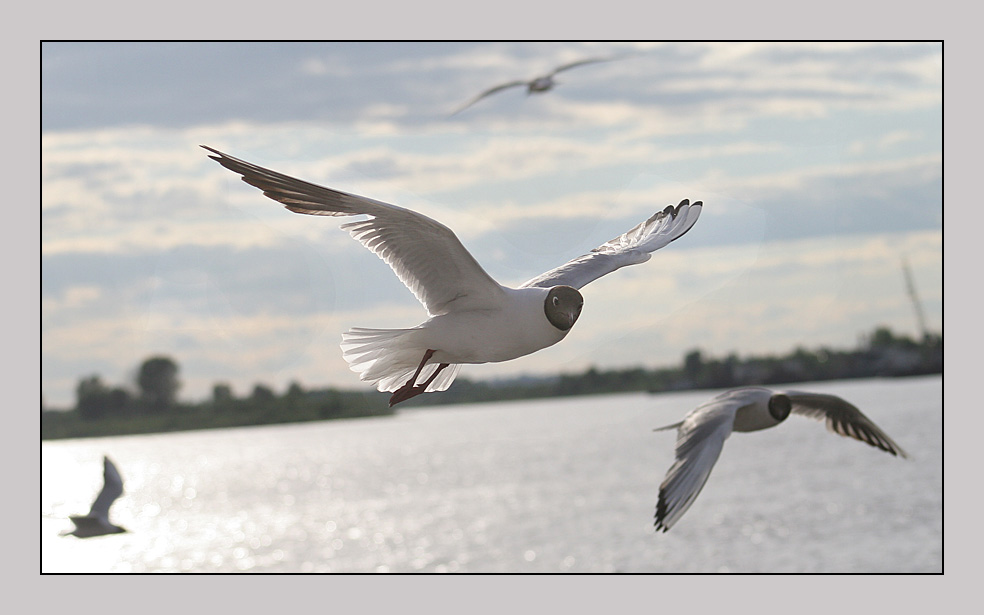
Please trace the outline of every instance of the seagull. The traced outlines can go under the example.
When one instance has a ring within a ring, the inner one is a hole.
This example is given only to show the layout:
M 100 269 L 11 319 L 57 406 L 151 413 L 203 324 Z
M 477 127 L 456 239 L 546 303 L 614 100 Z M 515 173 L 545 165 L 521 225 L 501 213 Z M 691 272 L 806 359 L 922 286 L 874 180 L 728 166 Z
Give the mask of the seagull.
M 508 361 L 540 350 L 563 340 L 579 317 L 584 302 L 579 288 L 622 267 L 648 261 L 652 253 L 685 234 L 697 220 L 703 203 L 686 200 L 662 209 L 632 229 L 585 254 L 513 288 L 498 284 L 478 263 L 449 228 L 431 218 L 404 208 L 310 183 L 243 161 L 203 145 L 217 162 L 293 212 L 312 215 L 343 216 L 364 215 L 368 218 L 344 224 L 340 227 L 386 262 L 425 308 L 430 319 L 413 328 L 396 329 L 353 328 L 342 335 L 341 351 L 350 368 L 381 391 L 391 392 L 390 406 L 425 392 L 447 390 L 462 365 Z
M 108 516 L 110 507 L 123 492 L 123 481 L 117 469 L 108 457 L 104 456 L 104 486 L 94 501 L 88 514 L 84 516 L 73 515 L 69 517 L 75 526 L 74 530 L 62 535 L 72 535 L 81 538 L 128 532 L 127 530 L 110 522 Z
M 796 391 L 774 391 L 761 387 L 746 387 L 725 392 L 692 410 L 681 422 L 659 428 L 654 431 L 678 429 L 674 462 L 661 485 L 655 516 L 655 531 L 668 531 L 690 507 L 705 484 L 726 440 L 733 431 L 748 432 L 774 427 L 784 421 L 791 412 L 818 420 L 824 420 L 829 431 L 867 443 L 895 456 L 906 458 L 906 454 L 896 443 L 857 408 L 848 402 L 834 395 Z
M 454 116 L 484 98 L 501 91 L 514 87 L 523 86 L 527 87 L 527 95 L 547 92 L 557 85 L 554 76 L 563 71 L 587 64 L 610 61 L 618 58 L 615 57 L 599 57 L 580 60 L 559 66 L 549 73 L 530 80 L 515 80 L 495 86 L 483 92 L 455 111 L 450 116 Z

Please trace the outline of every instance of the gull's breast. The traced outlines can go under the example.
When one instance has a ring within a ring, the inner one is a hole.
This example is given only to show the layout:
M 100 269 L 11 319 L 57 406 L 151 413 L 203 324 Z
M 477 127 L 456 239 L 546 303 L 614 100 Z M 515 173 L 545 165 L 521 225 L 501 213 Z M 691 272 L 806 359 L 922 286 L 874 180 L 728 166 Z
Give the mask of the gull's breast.
M 426 345 L 436 351 L 431 361 L 445 363 L 481 363 L 506 361 L 527 355 L 557 343 L 565 337 L 568 331 L 561 331 L 549 323 L 544 312 L 544 302 L 550 289 L 536 288 L 507 289 L 502 302 L 494 307 L 455 312 L 434 317 L 420 326 L 425 332 Z

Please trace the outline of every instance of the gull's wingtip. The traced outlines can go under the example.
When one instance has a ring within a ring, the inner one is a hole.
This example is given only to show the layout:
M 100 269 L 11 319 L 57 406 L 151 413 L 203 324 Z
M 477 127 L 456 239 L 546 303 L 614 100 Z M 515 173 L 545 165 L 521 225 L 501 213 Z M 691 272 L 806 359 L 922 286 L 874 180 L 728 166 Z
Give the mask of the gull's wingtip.
M 682 421 L 660 427 L 654 428 L 653 429 L 654 432 L 660 431 L 664 431 L 678 428 L 684 423 Z
M 885 435 L 884 438 L 888 440 L 887 442 L 875 443 L 864 441 L 864 442 L 892 455 L 904 459 L 909 459 L 910 457 L 908 453 L 900 446 Z
M 488 91 L 478 97 L 469 101 L 465 104 L 455 109 L 452 113 L 448 115 L 448 119 L 454 117 L 473 106 L 488 94 Z
M 654 527 L 656 534 L 661 532 L 666 533 L 669 529 L 670 525 L 666 524 L 667 514 L 667 508 L 665 500 L 661 498 L 657 504 L 654 519 Z
M 668 205 L 663 210 L 656 213 L 650 220 L 651 223 L 665 218 L 669 218 L 677 229 L 670 241 L 677 239 L 687 233 L 696 223 L 702 210 L 703 201 L 694 201 L 692 204 L 689 199 L 683 199 L 676 206 Z
M 207 157 L 218 162 L 221 164 L 223 158 L 227 158 L 225 154 L 211 147 L 203 144 L 199 146 L 204 149 L 208 152 L 212 152 Z
M 695 223 L 702 211 L 703 201 L 696 201 L 689 206 L 688 212 L 693 211 L 693 222 Z
M 220 157 L 226 157 L 226 154 L 218 150 L 204 144 L 200 144 L 200 147 L 216 155 L 210 155 L 209 157 L 216 160 Z
M 676 206 L 668 205 L 661 211 L 655 214 L 654 218 L 665 216 L 669 216 L 674 219 L 682 212 L 686 210 L 689 216 L 692 211 L 695 221 L 702 208 L 703 202 L 698 200 L 693 202 L 685 198 L 680 201 Z
M 695 201 L 691 203 L 686 199 L 684 199 L 674 212 L 674 219 L 685 207 L 685 222 L 686 228 L 681 235 L 684 234 L 692 228 L 696 223 L 702 211 L 702 201 Z
M 690 209 L 694 209 L 698 211 L 702 208 L 703 202 L 699 200 L 691 203 L 689 199 L 683 199 L 678 205 L 675 209 L 676 213 L 685 208 Z

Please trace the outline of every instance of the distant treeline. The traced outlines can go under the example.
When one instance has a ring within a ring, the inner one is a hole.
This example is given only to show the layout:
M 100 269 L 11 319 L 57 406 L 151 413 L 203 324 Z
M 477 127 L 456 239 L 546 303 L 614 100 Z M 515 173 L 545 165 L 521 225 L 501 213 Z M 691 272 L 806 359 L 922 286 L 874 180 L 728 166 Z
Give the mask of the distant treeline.
M 942 335 L 926 335 L 920 342 L 894 333 L 882 326 L 861 340 L 860 348 L 846 351 L 823 348 L 812 350 L 798 348 L 786 356 L 709 358 L 696 349 L 686 354 L 680 366 L 651 369 L 639 368 L 600 370 L 593 367 L 582 373 L 492 381 L 474 381 L 459 377 L 447 391 L 415 397 L 398 407 L 467 403 L 639 391 L 657 392 L 838 379 L 905 376 L 942 373 Z M 78 381 L 76 407 L 70 410 L 46 409 L 42 400 L 41 439 L 104 436 L 389 415 L 395 412 L 388 407 L 389 394 L 366 389 L 345 391 L 332 388 L 306 390 L 294 382 L 281 396 L 265 385 L 256 384 L 248 397 L 235 397 L 229 384 L 215 383 L 211 399 L 196 404 L 180 403 L 176 396 L 180 387 L 178 363 L 168 357 L 151 357 L 140 366 L 135 389 L 106 386 L 97 374 Z

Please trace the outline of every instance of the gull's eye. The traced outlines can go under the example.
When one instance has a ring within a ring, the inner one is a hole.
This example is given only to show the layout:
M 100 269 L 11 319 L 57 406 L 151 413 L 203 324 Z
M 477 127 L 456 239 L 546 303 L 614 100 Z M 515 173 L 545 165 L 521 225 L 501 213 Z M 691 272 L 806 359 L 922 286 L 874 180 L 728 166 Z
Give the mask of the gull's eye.
M 555 307 L 559 305 L 559 297 L 557 296 L 555 296 L 551 299 L 553 299 L 553 304 Z

